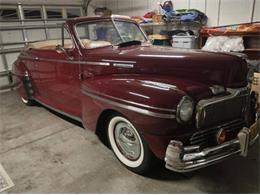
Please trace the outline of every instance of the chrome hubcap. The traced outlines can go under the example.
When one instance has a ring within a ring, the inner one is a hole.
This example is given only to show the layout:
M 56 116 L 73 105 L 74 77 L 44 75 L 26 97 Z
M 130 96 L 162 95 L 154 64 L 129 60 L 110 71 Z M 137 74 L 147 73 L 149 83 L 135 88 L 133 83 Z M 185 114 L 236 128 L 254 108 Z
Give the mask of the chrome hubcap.
M 121 153 L 128 159 L 133 161 L 138 159 L 140 155 L 141 151 L 141 146 L 138 137 L 135 132 L 131 127 L 131 126 L 124 122 L 119 122 L 115 127 L 115 129 L 114 134 L 116 143 Z

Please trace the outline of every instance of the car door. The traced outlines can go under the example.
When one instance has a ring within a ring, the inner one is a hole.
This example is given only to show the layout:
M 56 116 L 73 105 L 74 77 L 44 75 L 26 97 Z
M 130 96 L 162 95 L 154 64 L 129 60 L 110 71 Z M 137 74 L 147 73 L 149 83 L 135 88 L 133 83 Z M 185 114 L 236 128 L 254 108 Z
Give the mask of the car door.
M 64 47 L 64 52 L 60 52 L 56 50 L 56 48 L 49 49 L 43 52 L 41 52 L 38 61 L 38 70 L 40 77 L 40 85 L 38 86 L 39 90 L 40 97 L 42 101 L 51 106 L 59 110 L 74 116 L 79 117 L 81 116 L 80 101 L 80 91 L 79 68 L 78 60 L 79 58 L 78 53 L 76 48 L 70 36 L 66 36 Z

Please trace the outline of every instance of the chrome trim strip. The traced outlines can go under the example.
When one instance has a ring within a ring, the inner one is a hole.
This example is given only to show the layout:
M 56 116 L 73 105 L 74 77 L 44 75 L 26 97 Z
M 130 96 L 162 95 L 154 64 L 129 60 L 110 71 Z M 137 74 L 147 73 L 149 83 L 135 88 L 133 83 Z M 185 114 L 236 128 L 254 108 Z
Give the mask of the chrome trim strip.
M 82 122 L 81 118 L 71 115 L 60 110 L 52 107 L 53 106 L 50 106 L 35 98 L 33 98 L 33 100 L 46 107 L 56 112 L 68 117 L 73 119 L 77 121 L 82 123 Z
M 175 115 L 171 114 L 163 114 L 154 112 L 144 109 L 133 106 L 123 104 L 109 100 L 105 98 L 101 97 L 97 95 L 95 95 L 86 91 L 82 91 L 83 94 L 90 97 L 94 99 L 96 99 L 109 104 L 113 106 L 114 106 L 128 110 L 142 114 L 159 118 L 175 119 Z
M 133 105 L 142 107 L 155 110 L 162 111 L 170 112 L 175 114 L 177 110 L 173 109 L 162 108 L 150 106 L 143 104 L 130 101 L 119 98 L 105 94 L 95 91 L 90 90 L 82 90 L 82 94 L 85 91 L 85 92 L 100 96 L 101 96 L 111 99 L 120 101 L 126 103 L 131 104 Z
M 135 61 L 126 61 L 116 60 L 112 60 L 102 59 L 102 61 L 106 62 L 119 63 L 127 63 L 134 64 L 137 62 Z
M 115 67 L 128 68 L 132 68 L 135 66 L 132 64 L 128 64 L 118 63 L 114 63 L 113 66 Z
M 108 62 L 103 62 L 87 61 L 79 61 L 63 60 L 56 59 L 40 58 L 36 57 L 24 56 L 19 56 L 19 58 L 31 60 L 43 61 L 52 62 L 61 63 L 74 64 L 78 64 L 95 65 L 106 66 L 110 66 L 110 63 Z
M 95 65 L 106 66 L 110 66 L 110 63 L 108 62 L 98 62 L 90 61 L 86 61 L 86 64 L 89 65 Z

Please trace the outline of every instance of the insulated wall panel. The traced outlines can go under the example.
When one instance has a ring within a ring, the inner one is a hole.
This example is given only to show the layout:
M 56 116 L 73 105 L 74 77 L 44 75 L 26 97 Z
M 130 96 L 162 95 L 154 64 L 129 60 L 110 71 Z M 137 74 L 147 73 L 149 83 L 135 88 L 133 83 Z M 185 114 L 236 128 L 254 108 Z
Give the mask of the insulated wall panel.
M 117 9 L 118 14 L 122 15 L 126 15 L 131 16 L 133 12 L 132 7 L 133 1 L 131 0 L 127 1 L 118 1 L 117 7 L 118 5 L 118 11 Z
M 118 1 L 116 0 L 110 0 L 105 2 L 105 6 L 112 11 L 113 14 L 117 14 L 118 12 Z
M 137 0 L 132 0 L 132 6 L 133 12 L 132 10 L 132 15 L 142 16 L 150 10 L 148 10 L 149 4 L 148 0 L 141 0 L 143 1 Z
M 0 54 L 0 72 L 5 71 L 6 71 L 4 64 L 3 56 L 4 55 Z
M 246 23 L 251 21 L 251 19 L 253 3 L 254 0 L 221 0 L 220 9 L 219 21 L 219 25 L 226 25 L 233 24 Z
M 207 25 L 210 26 L 216 26 L 218 25 L 219 13 L 219 1 L 221 0 L 207 0 L 206 3 L 206 14 L 208 18 L 208 20 Z
M 8 77 L 0 77 L 0 84 L 3 85 L 8 85 L 9 83 Z
M 8 70 L 11 70 L 12 69 L 12 65 L 15 60 L 16 60 L 20 53 L 9 53 L 5 55 L 7 56 L 6 57 L 8 65 Z
M 202 11 L 200 12 L 205 12 L 206 6 L 206 0 L 190 0 L 190 8 L 192 9 L 196 9 Z
M 56 28 L 58 29 L 51 28 L 53 29 L 49 29 L 49 39 L 60 39 L 61 37 L 61 29 Z
M 255 0 L 255 4 L 253 16 L 253 20 L 254 22 L 258 21 L 259 23 L 260 19 L 260 0 Z
M 29 39 L 29 41 L 45 40 L 46 38 L 45 29 L 39 29 L 41 30 L 37 29 L 30 29 L 32 30 L 28 30 L 26 31 L 28 39 Z
M 9 31 L 1 31 L 1 36 L 3 43 L 9 43 L 20 42 L 24 41 L 23 36 L 22 30 L 11 30 Z
M 190 4 L 189 0 L 174 0 L 173 2 L 174 6 L 174 9 L 188 9 L 189 8 L 189 4 Z

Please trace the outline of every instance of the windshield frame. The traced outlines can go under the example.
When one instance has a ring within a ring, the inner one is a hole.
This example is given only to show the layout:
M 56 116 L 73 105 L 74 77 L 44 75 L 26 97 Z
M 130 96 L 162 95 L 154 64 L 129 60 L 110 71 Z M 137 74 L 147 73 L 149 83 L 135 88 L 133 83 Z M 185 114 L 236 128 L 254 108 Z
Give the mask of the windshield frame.
M 97 49 L 97 48 L 85 48 L 83 44 L 82 43 L 81 38 L 80 38 L 77 30 L 77 26 L 81 24 L 92 24 L 107 21 L 111 21 L 112 24 L 120 37 L 120 38 L 122 42 L 116 44 L 112 44 L 111 42 L 111 46 L 115 47 L 124 42 L 121 36 L 120 31 L 119 32 L 117 25 L 116 27 L 115 21 L 131 23 L 137 26 L 138 28 L 141 32 L 145 40 L 144 42 L 150 42 L 146 34 L 142 28 L 141 28 L 139 24 L 132 20 L 122 19 L 115 18 L 111 17 L 112 18 L 105 19 L 101 19 L 89 21 L 85 21 L 77 23 L 74 26 L 74 31 L 76 35 L 76 39 L 77 38 L 81 48 L 84 49 L 88 50 Z M 102 46 L 105 47 L 109 47 L 107 46 Z M 98 47 L 98 48 L 102 48 L 103 47 Z

